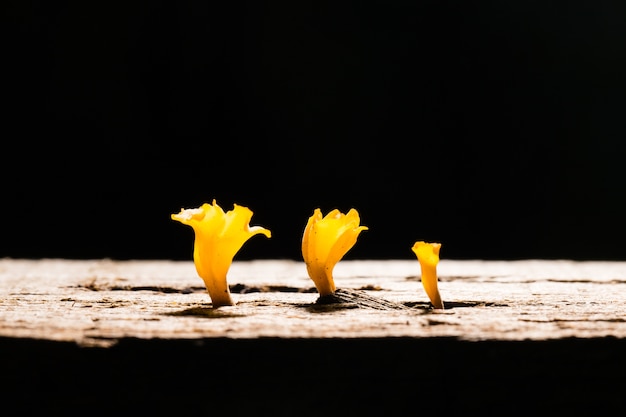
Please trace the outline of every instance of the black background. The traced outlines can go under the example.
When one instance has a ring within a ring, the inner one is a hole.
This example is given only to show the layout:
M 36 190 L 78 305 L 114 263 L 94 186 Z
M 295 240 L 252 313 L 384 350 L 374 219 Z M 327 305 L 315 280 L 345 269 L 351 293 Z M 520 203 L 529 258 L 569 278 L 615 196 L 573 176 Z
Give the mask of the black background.
M 271 229 L 273 237 L 253 236 L 236 256 L 241 259 L 268 258 L 300 258 L 301 233 L 313 209 L 357 209 L 367 229 L 345 258 L 415 258 L 410 248 L 417 239 L 442 242 L 441 258 L 516 259 L 523 258 L 626 259 L 625 186 L 626 3 L 602 1 L 435 1 L 303 2 L 160 2 L 5 2 L 3 24 L 3 145 L 0 256 L 137 259 L 191 259 L 193 230 L 170 219 L 170 214 L 214 200 L 227 211 L 236 203 L 254 211 L 251 223 Z

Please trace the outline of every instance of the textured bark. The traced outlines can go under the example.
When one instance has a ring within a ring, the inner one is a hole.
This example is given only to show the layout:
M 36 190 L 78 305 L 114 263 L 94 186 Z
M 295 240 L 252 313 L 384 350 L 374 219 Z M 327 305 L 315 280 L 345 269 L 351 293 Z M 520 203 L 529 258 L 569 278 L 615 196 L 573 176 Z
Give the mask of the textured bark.
M 236 306 L 212 308 L 209 297 L 191 262 L 151 261 L 118 261 L 22 260 L 0 259 L 0 352 L 3 382 L 2 403 L 9 416 L 56 415 L 270 415 L 274 416 L 499 415 L 526 413 L 532 415 L 619 413 L 626 409 L 624 374 L 626 345 L 626 263 L 616 262 L 525 261 L 499 262 L 441 260 L 439 267 L 440 290 L 446 309 L 432 310 L 419 279 L 418 261 L 341 261 L 334 270 L 338 290 L 332 297 L 319 297 L 302 263 L 289 261 L 235 262 L 228 277 Z
M 0 336 L 70 341 L 83 345 L 112 345 L 124 338 L 196 339 L 217 337 L 250 338 L 268 337 L 293 338 L 451 337 L 467 340 L 541 340 L 575 337 L 626 337 L 626 262 L 525 261 L 466 261 L 442 260 L 438 267 L 440 291 L 446 307 L 443 311 L 432 309 L 421 283 L 418 260 L 364 261 L 342 261 L 335 267 L 336 294 L 331 297 L 319 297 L 303 263 L 283 260 L 236 261 L 228 272 L 229 285 L 236 305 L 214 309 L 202 281 L 196 274 L 192 262 L 85 260 L 24 260 L 2 259 L 0 263 Z

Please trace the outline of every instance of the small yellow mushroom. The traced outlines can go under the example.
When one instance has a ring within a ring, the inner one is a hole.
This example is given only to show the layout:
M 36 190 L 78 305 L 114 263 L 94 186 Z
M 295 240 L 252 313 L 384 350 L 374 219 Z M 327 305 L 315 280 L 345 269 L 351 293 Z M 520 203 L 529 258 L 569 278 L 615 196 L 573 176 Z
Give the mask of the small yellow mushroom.
M 336 289 L 333 276 L 333 268 L 354 245 L 360 232 L 369 229 L 365 226 L 359 226 L 360 218 L 358 212 L 352 208 L 347 214 L 343 214 L 337 208 L 331 211 L 324 217 L 318 207 L 309 219 L 304 231 L 302 241 L 302 253 L 309 277 L 313 280 L 320 296 L 333 294 Z
M 205 203 L 198 208 L 188 209 L 183 209 L 177 214 L 172 214 L 171 218 L 193 228 L 195 235 L 193 254 L 193 259 L 197 273 L 201 277 L 205 284 L 214 308 L 234 305 L 227 282 L 227 274 L 235 255 L 249 238 L 257 234 L 264 234 L 267 238 L 271 238 L 271 231 L 259 226 L 250 227 L 249 222 L 253 214 L 251 210 L 246 207 L 235 204 L 233 209 L 225 213 L 219 205 L 213 200 L 212 204 Z
M 417 241 L 412 248 L 417 257 L 421 267 L 421 281 L 426 292 L 432 304 L 435 309 L 444 309 L 444 304 L 439 293 L 438 284 L 437 267 L 439 260 L 439 254 L 441 246 L 441 243 L 429 243 L 422 241 Z

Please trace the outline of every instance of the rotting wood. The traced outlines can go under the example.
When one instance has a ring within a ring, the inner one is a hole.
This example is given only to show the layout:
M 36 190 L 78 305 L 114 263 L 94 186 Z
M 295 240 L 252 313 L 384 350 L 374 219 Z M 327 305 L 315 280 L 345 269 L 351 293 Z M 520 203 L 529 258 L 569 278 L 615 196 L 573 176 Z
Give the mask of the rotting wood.
M 330 311 L 339 308 L 369 308 L 379 310 L 403 310 L 409 308 L 403 304 L 392 302 L 380 297 L 370 296 L 365 290 L 339 288 L 332 294 L 321 296 L 315 301 L 315 306 Z
M 527 261 L 468 261 L 442 260 L 439 265 L 440 290 L 446 309 L 433 311 L 419 280 L 419 263 L 408 260 L 371 261 L 342 261 L 335 267 L 335 280 L 339 289 L 332 299 L 319 298 L 302 262 L 281 260 L 235 261 L 229 272 L 229 281 L 236 305 L 214 309 L 191 261 L 137 261 L 44 259 L 38 260 L 0 259 L 0 336 L 72 341 L 82 345 L 109 346 L 124 338 L 196 339 L 221 337 L 234 338 L 361 338 L 406 337 L 417 338 L 450 337 L 466 340 L 543 340 L 573 337 L 626 337 L 626 262 Z

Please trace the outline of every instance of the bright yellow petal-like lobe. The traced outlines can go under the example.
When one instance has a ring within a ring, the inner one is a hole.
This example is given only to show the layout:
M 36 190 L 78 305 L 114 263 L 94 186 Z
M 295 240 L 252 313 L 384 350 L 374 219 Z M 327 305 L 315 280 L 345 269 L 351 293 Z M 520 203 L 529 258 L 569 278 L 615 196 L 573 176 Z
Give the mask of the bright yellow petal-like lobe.
M 232 300 L 226 278 L 234 257 L 248 239 L 257 234 L 263 234 L 267 237 L 271 238 L 271 231 L 258 226 L 250 227 L 249 222 L 253 213 L 246 207 L 234 204 L 234 209 L 225 213 L 213 200 L 212 206 L 206 203 L 196 209 L 181 209 L 180 213 L 171 215 L 172 219 L 192 227 L 195 233 L 193 259 L 198 274 L 204 281 L 214 307 L 235 304 Z
M 438 266 L 441 243 L 429 243 L 422 241 L 417 241 L 412 248 L 412 250 L 416 255 L 420 264 L 422 274 L 421 279 L 424 288 L 434 308 L 439 309 L 444 309 L 444 304 L 441 298 L 438 287 L 437 264 Z
M 303 257 L 308 269 L 310 264 L 315 260 L 315 255 L 313 251 L 314 244 L 310 244 L 313 227 L 314 224 L 320 221 L 323 217 L 320 209 L 315 209 L 313 215 L 309 217 L 308 221 L 303 234 L 302 243 L 302 251 Z
M 360 220 L 358 213 L 355 209 L 351 209 L 345 216 L 341 215 L 341 219 L 344 223 L 339 228 L 336 241 L 328 253 L 327 262 L 326 261 L 327 267 L 333 268 L 354 245 L 361 231 L 369 229 L 365 226 L 359 226 Z
M 235 255 L 241 248 L 245 242 L 255 235 L 260 234 L 264 234 L 267 238 L 271 238 L 271 232 L 264 228 L 258 226 L 250 227 L 249 223 L 253 214 L 251 210 L 245 207 L 235 204 L 234 209 L 226 213 L 225 218 L 225 224 L 220 237 L 220 243 L 216 253 L 216 262 L 214 262 L 214 270 L 216 274 L 225 274 L 230 266 Z
M 314 282 L 321 296 L 334 293 L 336 289 L 332 272 L 335 266 L 354 245 L 361 231 L 367 230 L 367 226 L 359 226 L 360 220 L 357 210 L 352 209 L 345 215 L 335 208 L 324 217 L 319 209 L 315 209 L 313 214 L 308 220 L 302 239 L 302 252 L 309 276 Z

